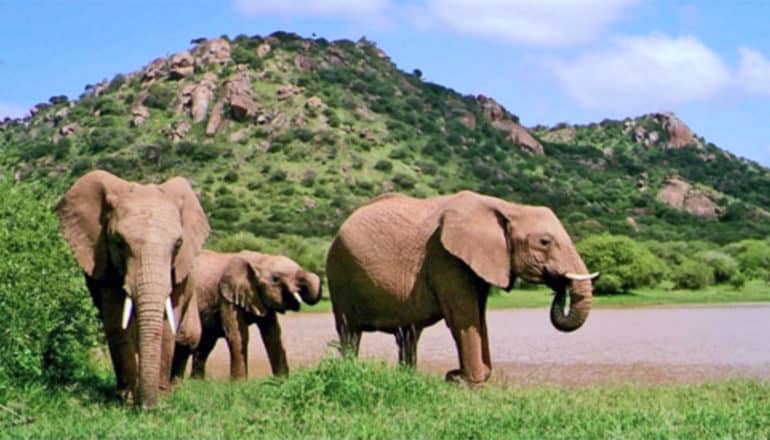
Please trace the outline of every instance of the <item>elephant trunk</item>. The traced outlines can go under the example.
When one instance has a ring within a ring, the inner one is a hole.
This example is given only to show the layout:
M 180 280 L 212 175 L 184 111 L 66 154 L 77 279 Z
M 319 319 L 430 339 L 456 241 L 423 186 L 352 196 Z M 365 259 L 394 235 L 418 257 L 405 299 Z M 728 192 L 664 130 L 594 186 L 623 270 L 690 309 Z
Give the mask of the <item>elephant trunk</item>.
M 571 281 L 568 287 L 557 290 L 552 302 L 550 316 L 553 326 L 558 330 L 565 332 L 570 332 L 576 330 L 581 327 L 588 317 L 592 302 L 592 285 L 590 280 L 584 280 L 580 281 Z M 570 302 L 568 314 L 564 313 L 567 289 L 570 294 Z
M 307 272 L 301 277 L 300 288 L 300 295 L 303 301 L 304 302 L 309 305 L 314 305 L 320 300 L 322 292 L 322 285 L 320 277 L 314 273 Z
M 157 292 L 147 293 L 141 293 L 138 298 L 136 308 L 139 333 L 139 362 L 138 395 L 140 405 L 145 408 L 154 406 L 157 401 L 159 388 L 161 356 L 161 345 L 163 328 L 164 302 L 167 295 L 157 289 L 153 289 Z
M 582 326 L 586 320 L 590 311 L 592 303 L 592 279 L 596 277 L 596 273 L 586 277 L 588 271 L 579 256 L 574 256 L 575 263 L 573 266 L 575 271 L 567 274 L 555 290 L 555 295 L 553 299 L 550 311 L 550 317 L 552 325 L 559 331 L 567 332 L 571 332 L 576 330 Z M 564 315 L 567 291 L 569 291 L 570 299 L 569 311 Z

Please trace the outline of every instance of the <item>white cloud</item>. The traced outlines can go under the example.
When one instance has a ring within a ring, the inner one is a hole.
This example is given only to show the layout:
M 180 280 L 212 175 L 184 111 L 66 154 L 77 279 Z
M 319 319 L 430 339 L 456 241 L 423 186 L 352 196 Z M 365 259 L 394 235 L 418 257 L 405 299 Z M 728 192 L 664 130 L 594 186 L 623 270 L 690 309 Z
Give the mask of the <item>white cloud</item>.
M 16 118 L 21 117 L 27 114 L 28 110 L 18 105 L 2 103 L 0 101 L 0 120 L 7 118 L 5 117 Z
M 620 18 L 624 10 L 639 0 L 426 0 L 425 7 L 428 13 L 437 23 L 457 32 L 505 40 L 510 43 L 555 46 L 569 46 L 595 39 L 611 24 Z
M 760 53 L 750 48 L 742 47 L 739 50 L 740 60 L 736 79 L 738 88 L 753 94 L 770 95 L 770 61 Z
M 656 33 L 645 36 L 618 38 L 608 48 L 584 54 L 571 61 L 554 61 L 550 66 L 567 94 L 574 98 L 582 107 L 600 110 L 609 110 L 628 113 L 661 110 L 680 103 L 705 100 L 716 95 L 731 83 L 732 75 L 719 56 L 694 37 L 682 37 L 676 38 Z
M 389 6 L 389 0 L 235 0 L 235 4 L 238 10 L 247 15 L 253 16 L 258 15 L 310 16 L 380 17 Z

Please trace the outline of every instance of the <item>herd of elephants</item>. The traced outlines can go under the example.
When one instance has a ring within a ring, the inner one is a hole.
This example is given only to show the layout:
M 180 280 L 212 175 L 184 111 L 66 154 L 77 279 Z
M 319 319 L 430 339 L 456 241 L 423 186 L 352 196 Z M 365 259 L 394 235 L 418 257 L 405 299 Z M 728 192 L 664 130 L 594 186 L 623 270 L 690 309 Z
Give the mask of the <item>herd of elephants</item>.
M 97 169 L 79 178 L 55 206 L 62 233 L 84 273 L 86 284 L 102 322 L 121 398 L 127 403 L 147 408 L 156 404 L 160 391 L 168 388 L 173 379 L 181 379 L 192 355 L 192 376 L 205 376 L 205 361 L 219 338 L 226 338 L 230 352 L 232 378 L 247 376 L 248 325 L 258 324 L 274 375 L 289 373 L 277 313 L 299 309 L 302 303 L 315 304 L 322 296 L 322 280 L 287 257 L 254 252 L 218 253 L 202 249 L 211 229 L 198 199 L 187 180 L 179 176 L 160 184 L 139 184 Z M 394 334 L 399 350 L 399 362 L 414 367 L 418 340 L 423 329 L 444 318 L 457 347 L 460 368 L 447 372 L 446 379 L 478 386 L 489 378 L 491 367 L 485 312 L 490 286 L 511 289 L 516 277 L 550 286 L 555 292 L 550 314 L 551 323 L 560 331 L 575 331 L 586 321 L 592 303 L 592 282 L 599 274 L 590 274 L 559 219 L 546 207 L 521 205 L 469 191 L 423 199 L 392 193 L 377 196 L 353 212 L 340 228 L 328 251 L 325 271 L 341 349 L 357 355 L 362 331 L 381 331 Z

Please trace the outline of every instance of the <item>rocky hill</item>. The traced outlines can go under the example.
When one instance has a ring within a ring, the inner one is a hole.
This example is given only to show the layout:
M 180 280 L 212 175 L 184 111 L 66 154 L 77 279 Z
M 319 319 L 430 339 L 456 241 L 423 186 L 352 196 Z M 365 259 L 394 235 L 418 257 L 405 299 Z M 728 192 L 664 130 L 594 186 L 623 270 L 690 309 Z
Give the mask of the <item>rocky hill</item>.
M 577 235 L 608 231 L 655 239 L 702 238 L 723 242 L 770 234 L 770 170 L 734 156 L 699 137 L 673 114 L 657 114 L 581 126 L 565 124 L 528 129 L 491 97 L 461 95 L 450 89 L 421 80 L 420 70 L 404 73 L 373 43 L 364 39 L 355 42 L 305 38 L 279 31 L 265 38 L 260 36 L 193 40 L 190 50 L 157 59 L 135 72 L 117 75 L 111 80 L 89 85 L 76 101 L 59 95 L 35 107 L 30 118 L 0 122 L 0 172 L 19 182 L 45 181 L 57 192 L 88 170 L 101 167 L 129 179 L 158 181 L 176 173 L 190 177 L 199 193 L 218 236 L 245 229 L 261 237 L 287 233 L 308 236 L 329 236 L 351 210 L 374 194 L 395 190 L 423 196 L 469 188 L 520 202 L 551 205 Z

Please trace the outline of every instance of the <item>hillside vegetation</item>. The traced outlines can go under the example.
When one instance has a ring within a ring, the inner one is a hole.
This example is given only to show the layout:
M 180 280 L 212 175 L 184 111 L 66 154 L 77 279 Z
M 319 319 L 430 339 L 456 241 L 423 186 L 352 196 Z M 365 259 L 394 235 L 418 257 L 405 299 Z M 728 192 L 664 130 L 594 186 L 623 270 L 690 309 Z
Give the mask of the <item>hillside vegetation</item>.
M 241 35 L 233 39 L 196 40 L 191 50 L 155 60 L 141 69 L 89 86 L 77 101 L 59 95 L 34 108 L 34 115 L 24 120 L 7 120 L 0 124 L 0 165 L 5 174 L 21 182 L 39 181 L 59 189 L 92 168 L 103 168 L 131 180 L 160 181 L 174 174 L 191 178 L 211 219 L 215 241 L 237 232 L 249 232 L 260 238 L 289 234 L 304 237 L 329 237 L 353 208 L 378 193 L 394 190 L 421 196 L 471 189 L 520 202 L 552 206 L 577 238 L 603 232 L 660 240 L 704 239 L 722 244 L 770 235 L 770 171 L 754 163 L 738 158 L 695 135 L 672 114 L 656 114 L 581 126 L 563 125 L 527 129 L 519 125 L 517 117 L 488 97 L 464 95 L 422 79 L 418 68 L 410 74 L 398 69 L 374 43 L 362 38 L 357 42 L 305 38 L 279 31 L 267 37 Z M 528 111 L 523 103 L 517 111 Z

